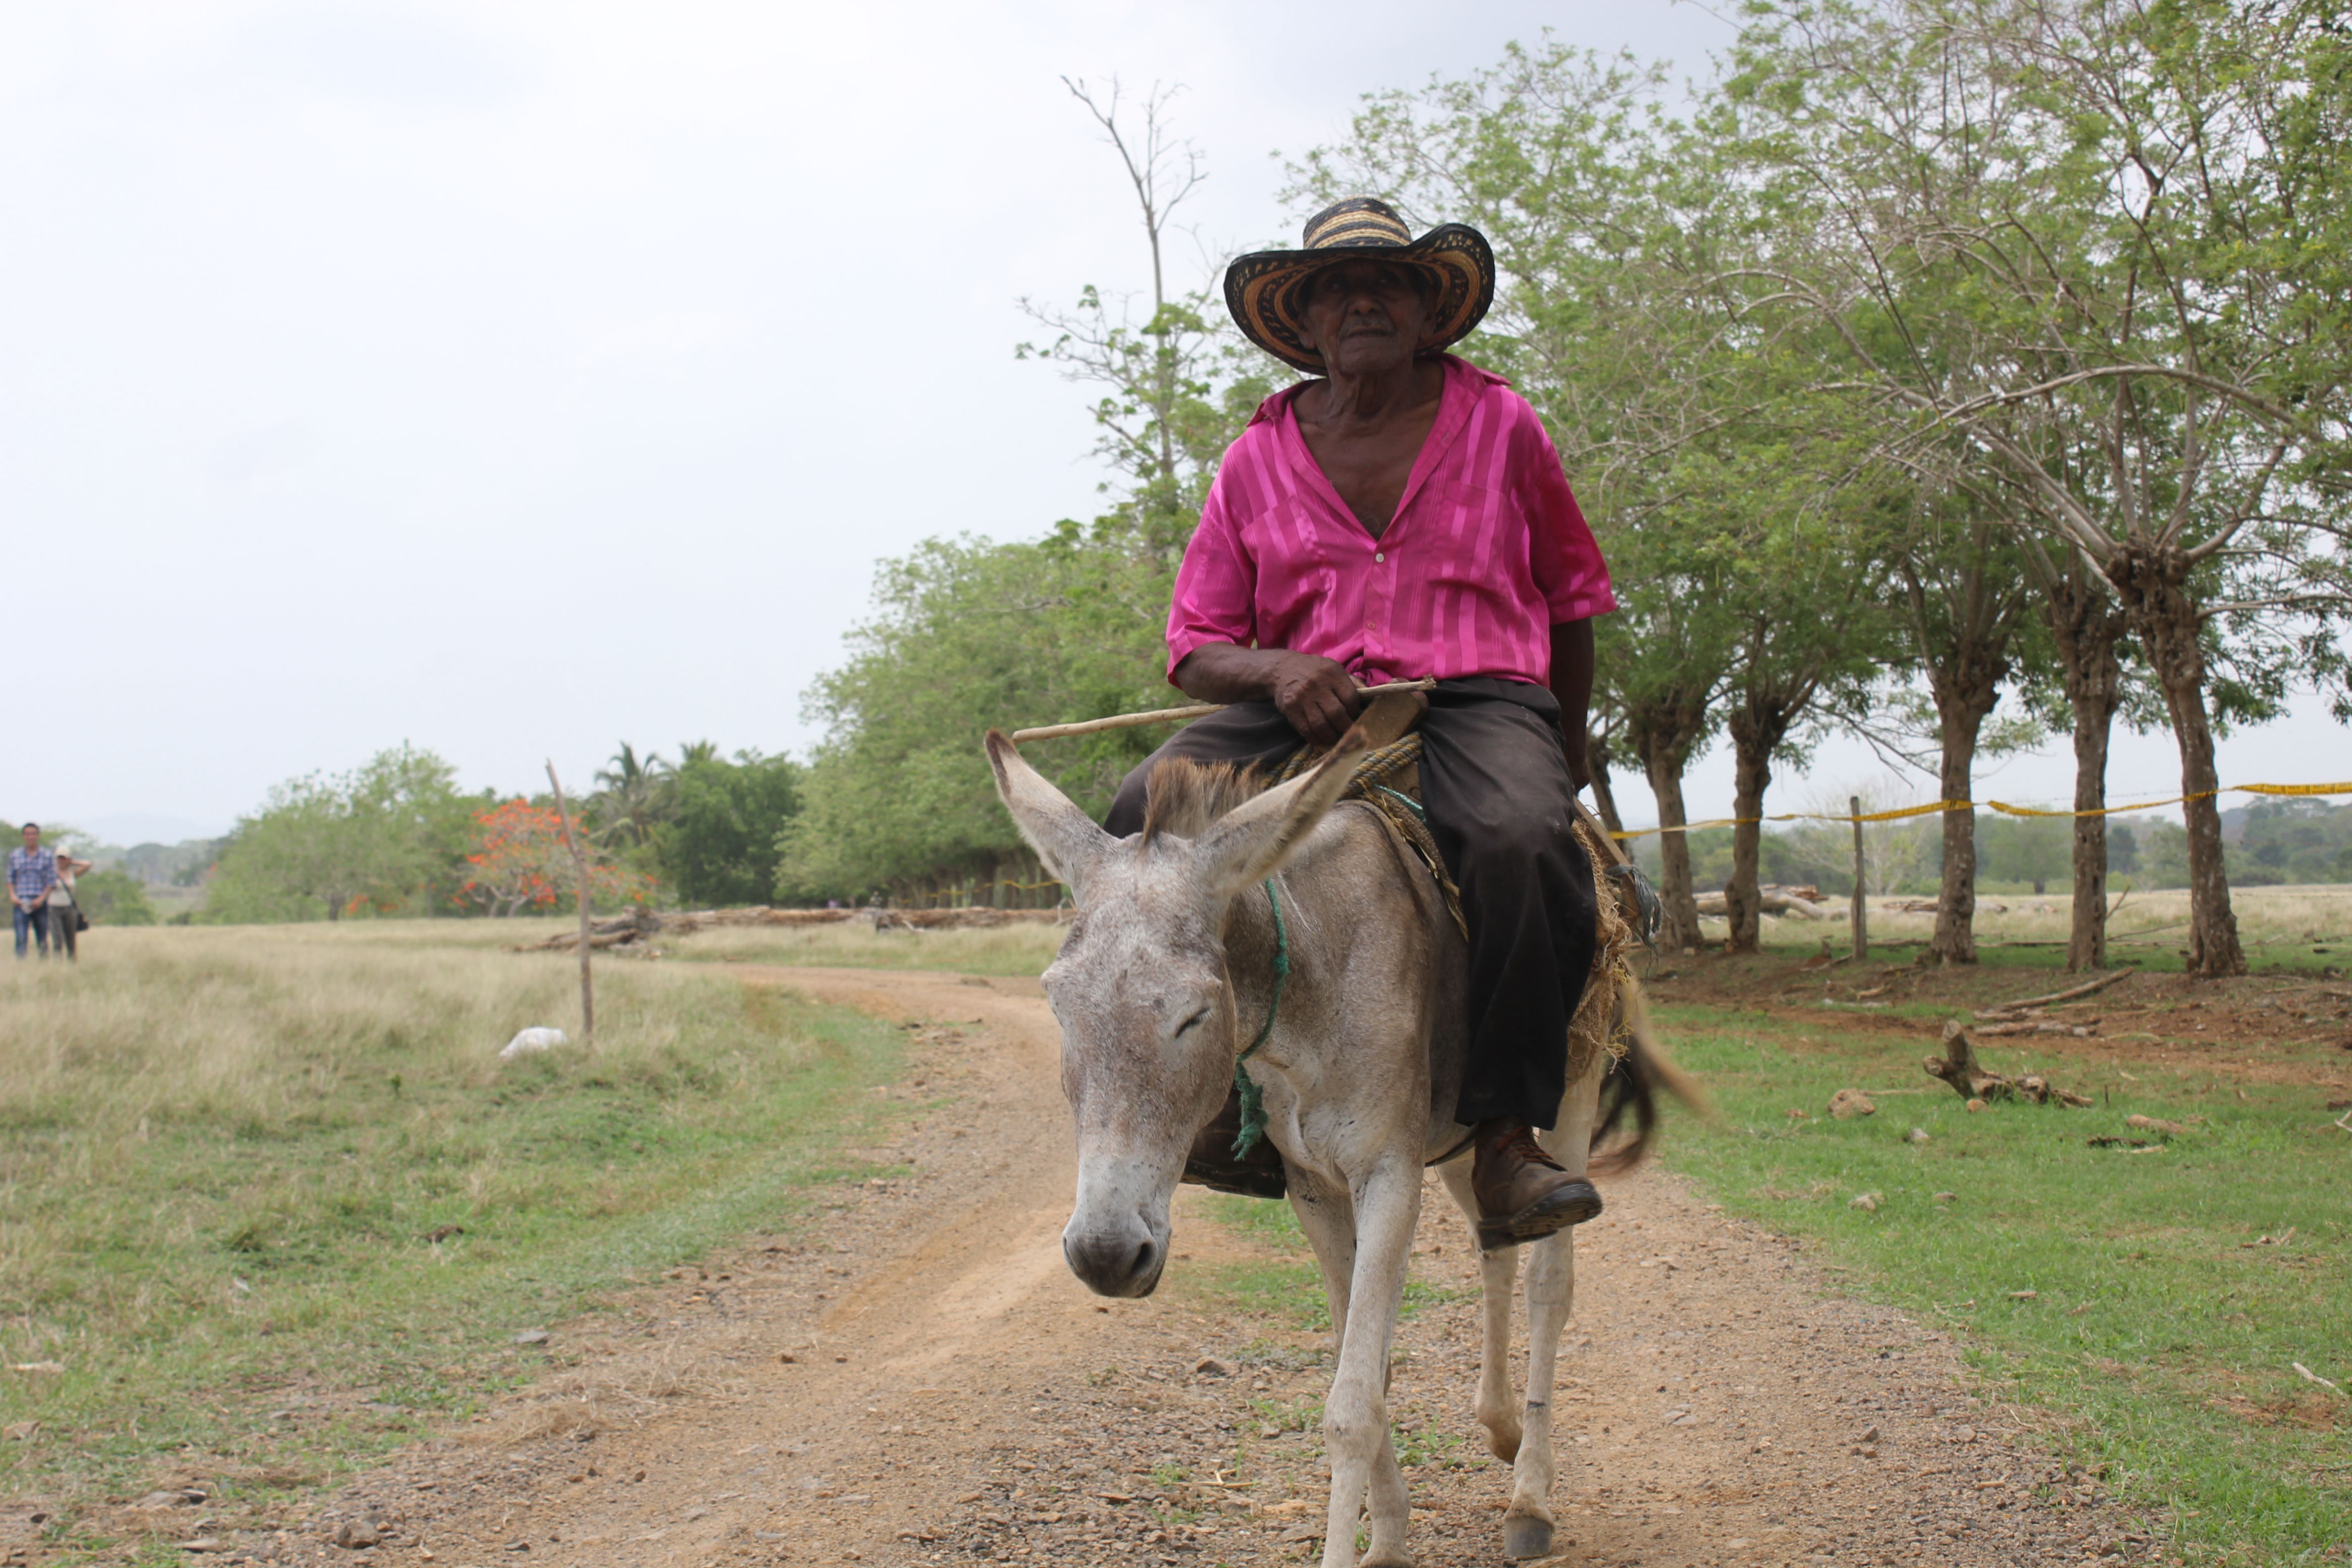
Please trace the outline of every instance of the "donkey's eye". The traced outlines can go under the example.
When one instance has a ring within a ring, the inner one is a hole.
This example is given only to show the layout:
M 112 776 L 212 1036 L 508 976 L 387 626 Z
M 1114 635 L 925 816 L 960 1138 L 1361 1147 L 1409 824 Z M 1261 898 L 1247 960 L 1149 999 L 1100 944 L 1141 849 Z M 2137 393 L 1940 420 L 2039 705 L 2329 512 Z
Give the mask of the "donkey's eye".
M 1177 1027 L 1176 1033 L 1181 1036 L 1203 1024 L 1210 1017 L 1210 1009 L 1204 1007 L 1188 1018 Z

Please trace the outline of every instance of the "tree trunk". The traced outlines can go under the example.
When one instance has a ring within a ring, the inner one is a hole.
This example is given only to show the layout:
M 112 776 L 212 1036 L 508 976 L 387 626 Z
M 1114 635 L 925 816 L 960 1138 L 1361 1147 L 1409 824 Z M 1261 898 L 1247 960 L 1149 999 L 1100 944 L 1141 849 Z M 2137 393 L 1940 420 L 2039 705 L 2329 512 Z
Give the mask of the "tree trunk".
M 2104 970 L 2106 963 L 2106 910 L 2107 845 L 2105 785 L 2113 716 L 2119 699 L 2120 668 L 2111 631 L 2101 642 L 2091 668 L 2072 668 L 2063 672 L 2074 715 L 2073 735 L 2075 767 L 2073 837 L 2073 901 L 2067 971 Z
M 1610 832 L 1613 835 L 1622 832 L 1622 820 L 1614 799 L 1611 770 L 1611 749 L 1607 740 L 1588 734 L 1587 755 L 1596 811 Z
M 1927 954 L 1940 963 L 1969 964 L 1978 962 L 1973 935 L 1976 870 L 1973 763 L 1984 722 L 1998 702 L 2000 683 L 2008 672 L 2008 645 L 2025 596 L 1995 545 L 1996 529 L 1980 522 L 1969 525 L 1968 543 L 1957 556 L 1940 548 L 1922 561 L 1907 557 L 1899 564 L 1906 591 L 1913 637 L 1927 679 L 1938 721 L 1940 799 L 1969 805 L 1941 813 L 1942 861 L 1937 921 Z
M 1770 761 L 1783 733 L 1748 710 L 1734 711 L 1728 725 L 1735 747 L 1735 783 L 1733 871 L 1725 891 L 1730 930 L 1725 950 L 1731 952 L 1755 952 L 1759 945 L 1761 907 L 1758 890 L 1763 805 L 1771 778 Z
M 1700 937 L 1686 834 L 1681 830 L 1688 820 L 1682 790 L 1682 772 L 1685 758 L 1680 747 L 1655 746 L 1643 758 L 1655 799 L 1660 827 L 1661 882 L 1660 891 L 1664 910 L 1662 940 L 1669 952 L 1695 949 Z
M 1976 900 L 1975 810 L 1972 802 L 1972 768 L 1980 724 L 1990 702 L 1981 707 L 1955 705 L 1943 715 L 1940 781 L 1941 798 L 1948 802 L 1969 802 L 1968 806 L 1941 812 L 1943 859 L 1936 927 L 1927 952 L 1944 963 L 1972 964 L 1978 961 L 1972 926 Z
M 2105 784 L 2113 719 L 2122 699 L 2122 673 L 2116 646 L 2124 629 L 2120 615 L 2105 587 L 2085 579 L 2077 566 L 2044 587 L 2043 605 L 2058 660 L 2063 689 L 2072 711 L 2075 778 L 2073 828 L 2071 921 L 2067 966 L 2069 973 L 2103 970 L 2106 963 L 2106 916 L 2107 843 Z
M 2231 903 L 2221 830 L 2212 736 L 2203 698 L 2205 667 L 2197 607 L 2180 589 L 2189 567 L 2176 551 L 2153 558 L 2143 547 L 2132 546 L 2107 566 L 2140 635 L 2163 694 L 2181 758 L 2184 821 L 2187 831 L 2190 904 L 2188 973 L 2209 978 L 2244 974 L 2248 968 Z

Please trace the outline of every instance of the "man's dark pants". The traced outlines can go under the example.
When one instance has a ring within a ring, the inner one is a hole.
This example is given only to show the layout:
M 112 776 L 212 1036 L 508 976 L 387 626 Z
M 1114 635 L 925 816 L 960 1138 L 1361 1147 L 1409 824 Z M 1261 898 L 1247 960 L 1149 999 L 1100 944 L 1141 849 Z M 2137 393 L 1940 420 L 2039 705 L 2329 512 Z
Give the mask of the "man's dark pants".
M 1597 910 L 1591 862 L 1572 831 L 1574 790 L 1563 754 L 1558 705 L 1549 692 L 1532 684 L 1483 678 L 1446 680 L 1434 689 L 1423 723 L 1422 792 L 1432 834 L 1463 898 L 1469 935 L 1469 1056 L 1458 1115 L 1465 1122 L 1512 1116 L 1549 1129 L 1565 1089 L 1567 1032 L 1591 968 L 1597 940 Z M 1173 737 L 1123 780 L 1105 825 L 1123 837 L 1142 828 L 1149 772 L 1162 758 L 1277 767 L 1304 743 L 1271 702 L 1247 702 L 1204 718 Z
M 41 956 L 47 957 L 48 946 L 48 910 L 46 905 L 37 905 L 29 910 L 13 902 L 15 953 L 19 959 L 26 955 L 28 929 L 37 944 Z

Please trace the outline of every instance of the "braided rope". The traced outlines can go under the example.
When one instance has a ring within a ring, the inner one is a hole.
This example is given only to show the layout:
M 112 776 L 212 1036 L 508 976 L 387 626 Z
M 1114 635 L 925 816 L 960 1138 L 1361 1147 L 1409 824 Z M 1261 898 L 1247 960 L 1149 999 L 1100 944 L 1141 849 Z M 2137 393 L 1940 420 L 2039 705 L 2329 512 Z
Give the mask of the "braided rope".
M 1273 879 L 1269 878 L 1263 884 L 1272 909 L 1276 944 L 1272 968 L 1273 990 L 1268 1014 L 1255 1037 L 1234 1059 L 1234 1079 L 1240 1109 L 1239 1128 L 1232 1149 L 1235 1158 L 1246 1158 L 1264 1132 L 1266 1123 L 1262 1090 L 1242 1065 L 1266 1042 L 1275 1027 L 1286 979 L 1291 970 L 1286 928 Z

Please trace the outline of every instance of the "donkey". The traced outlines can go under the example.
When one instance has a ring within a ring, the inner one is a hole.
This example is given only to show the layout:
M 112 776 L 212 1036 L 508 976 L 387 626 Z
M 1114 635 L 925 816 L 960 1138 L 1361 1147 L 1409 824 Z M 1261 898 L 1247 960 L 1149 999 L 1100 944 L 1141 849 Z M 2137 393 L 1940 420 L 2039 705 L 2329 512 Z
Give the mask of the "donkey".
M 1360 1515 L 1370 1513 L 1366 1565 L 1407 1565 L 1408 1489 L 1391 1447 L 1386 1405 L 1389 1356 L 1428 1163 L 1444 1161 L 1441 1175 L 1476 1228 L 1464 1127 L 1453 1118 L 1465 1056 L 1465 946 L 1436 888 L 1369 805 L 1339 800 L 1365 751 L 1411 727 L 1423 699 L 1381 699 L 1311 773 L 1269 790 L 1229 771 L 1171 763 L 1154 772 L 1144 833 L 1115 840 L 990 731 L 985 742 L 1000 795 L 1024 837 L 1072 891 L 1077 912 L 1044 985 L 1063 1033 L 1063 1086 L 1076 1113 L 1079 1182 L 1063 1247 L 1070 1268 L 1097 1294 L 1133 1298 L 1154 1290 L 1170 1253 L 1170 1205 L 1195 1136 L 1223 1107 L 1244 1043 L 1265 1032 L 1244 1068 L 1262 1092 L 1267 1133 L 1284 1159 L 1288 1195 L 1318 1260 L 1339 1352 L 1323 1422 L 1332 1474 L 1321 1568 L 1348 1568 Z M 1550 1420 L 1555 1360 L 1572 1295 L 1572 1230 L 1527 1247 L 1529 1352 L 1525 1404 L 1514 1403 L 1508 1363 L 1517 1247 L 1485 1252 L 1482 1362 L 1475 1410 L 1496 1456 L 1515 1465 L 1503 1544 L 1514 1558 L 1549 1552 L 1556 1461 Z M 1594 1142 L 1628 1111 L 1637 1123 L 1630 1146 L 1609 1156 L 1620 1167 L 1640 1158 L 1654 1121 L 1654 1088 L 1696 1092 L 1643 1035 L 1633 983 L 1606 942 L 1576 1029 L 1589 1045 L 1544 1143 L 1570 1173 L 1584 1173 Z M 1620 1016 L 1633 1027 L 1626 1059 L 1612 1072 L 1605 1038 Z M 1276 959 L 1288 961 L 1277 1003 Z

